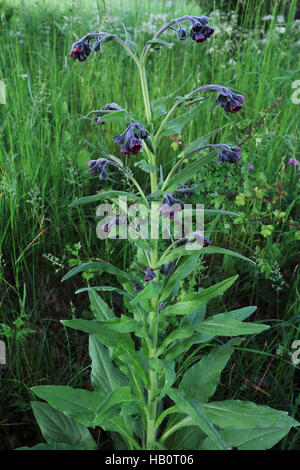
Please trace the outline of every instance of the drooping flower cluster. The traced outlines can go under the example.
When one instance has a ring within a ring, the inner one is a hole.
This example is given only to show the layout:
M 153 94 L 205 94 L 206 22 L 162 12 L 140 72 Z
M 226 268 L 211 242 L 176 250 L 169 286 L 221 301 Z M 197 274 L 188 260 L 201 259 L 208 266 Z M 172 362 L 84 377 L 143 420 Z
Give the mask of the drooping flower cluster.
M 198 43 L 207 40 L 214 33 L 214 29 L 210 27 L 207 23 L 208 23 L 208 18 L 206 17 L 198 17 L 200 18 L 195 18 L 195 20 L 191 29 L 191 38 Z
M 123 134 L 118 135 L 114 138 L 114 142 L 118 144 L 121 148 L 121 153 L 125 154 L 127 155 L 131 153 L 136 155 L 141 151 L 142 145 L 141 139 L 146 139 L 148 135 L 147 131 L 143 127 L 140 123 L 129 124 Z
M 224 149 L 218 150 L 218 162 L 221 163 L 227 162 L 230 163 L 235 163 L 241 159 L 242 158 L 241 154 L 241 150 L 240 147 L 229 147 L 228 145 L 228 149 Z
M 144 272 L 145 273 L 144 280 L 146 282 L 151 281 L 156 277 L 156 273 L 150 268 L 146 268 Z
M 163 196 L 163 204 L 160 209 L 162 216 L 162 217 L 167 218 L 167 217 L 172 220 L 175 218 L 175 213 L 184 209 L 184 204 L 181 200 L 173 198 L 173 193 L 165 193 Z
M 81 40 L 80 41 L 73 43 L 69 56 L 73 58 L 75 60 L 77 60 L 81 62 L 85 61 L 90 54 L 91 52 L 91 47 L 89 43 Z
M 107 175 L 106 168 L 108 164 L 115 166 L 119 168 L 118 164 L 112 161 L 105 158 L 100 158 L 96 160 L 91 160 L 87 163 L 90 169 L 90 174 L 95 175 L 99 174 L 99 179 L 104 181 L 107 177 Z
M 196 42 L 199 43 L 204 41 L 211 37 L 215 30 L 208 25 L 208 17 L 204 16 L 201 17 L 187 16 L 175 21 L 178 26 L 178 30 L 172 26 L 169 28 L 176 31 L 177 37 L 180 40 L 185 40 L 188 38 L 188 34 L 182 25 L 180 21 L 191 21 L 192 25 L 190 33 L 190 37 Z
M 220 105 L 225 112 L 237 113 L 241 108 L 242 104 L 245 100 L 244 96 L 240 94 L 235 94 L 228 89 L 229 88 L 222 87 L 222 90 L 219 95 L 216 101 L 216 103 Z
M 127 219 L 126 216 L 121 217 L 118 215 L 114 217 L 111 220 L 102 225 L 102 229 L 105 233 L 109 233 L 111 230 L 113 226 L 119 226 L 120 223 L 125 224 L 127 223 Z
M 114 103 L 109 103 L 104 105 L 100 108 L 100 112 L 101 110 L 106 111 L 123 111 L 123 107 L 122 109 L 118 104 Z M 97 119 L 97 123 L 98 125 L 102 125 L 105 124 L 105 120 L 104 122 L 101 118 L 107 114 L 105 113 L 97 112 L 99 113 L 94 113 L 94 115 Z

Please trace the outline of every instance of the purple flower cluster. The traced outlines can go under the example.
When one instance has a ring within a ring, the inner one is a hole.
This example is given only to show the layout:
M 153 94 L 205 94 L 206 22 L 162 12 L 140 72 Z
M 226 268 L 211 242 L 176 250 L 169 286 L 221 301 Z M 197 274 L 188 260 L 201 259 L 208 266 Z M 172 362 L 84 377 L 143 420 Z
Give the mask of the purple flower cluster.
M 90 169 L 90 173 L 93 175 L 99 174 L 99 178 L 100 180 L 104 180 L 107 178 L 107 174 L 106 169 L 108 162 L 108 160 L 104 158 L 100 158 L 96 160 L 90 160 L 88 163 L 88 165 Z
M 198 19 L 196 16 L 190 33 L 191 37 L 195 42 L 199 43 L 203 42 L 209 38 L 214 33 L 214 29 L 207 25 L 208 21 L 208 17 L 199 17 Z
M 147 282 L 152 280 L 156 277 L 156 273 L 150 268 L 146 268 L 144 272 L 145 272 L 144 281 Z
M 175 213 L 184 209 L 184 204 L 181 200 L 177 199 L 176 200 L 173 196 L 174 193 L 168 194 L 170 193 L 167 193 L 163 195 L 163 204 L 160 209 L 162 216 L 162 217 L 167 218 L 167 217 L 172 220 L 175 218 Z
M 138 123 L 130 124 L 126 129 L 123 134 L 118 135 L 114 138 L 114 142 L 118 144 L 121 148 L 121 153 L 125 154 L 127 155 L 131 153 L 136 155 L 141 151 L 142 145 L 141 139 L 146 139 L 148 135 L 147 131 Z
M 88 42 L 78 41 L 73 44 L 70 52 L 69 55 L 71 57 L 75 60 L 77 60 L 81 62 L 86 60 L 89 55 L 90 55 L 91 51 L 91 47 L 89 43 Z
M 241 109 L 242 105 L 242 104 L 245 100 L 244 96 L 240 94 L 236 94 L 232 93 L 229 89 L 225 88 L 223 88 L 216 101 L 216 103 L 220 105 L 226 113 L 227 112 L 236 113 Z
M 241 150 L 240 147 L 230 147 L 227 149 L 218 150 L 218 162 L 221 163 L 227 162 L 230 163 L 235 163 L 241 159 L 242 158 L 241 154 Z

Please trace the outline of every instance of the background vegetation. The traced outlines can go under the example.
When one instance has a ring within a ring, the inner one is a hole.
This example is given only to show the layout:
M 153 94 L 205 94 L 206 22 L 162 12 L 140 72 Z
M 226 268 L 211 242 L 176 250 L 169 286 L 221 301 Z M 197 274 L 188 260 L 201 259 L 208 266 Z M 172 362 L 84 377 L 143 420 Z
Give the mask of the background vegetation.
M 256 261 L 256 268 L 216 255 L 201 263 L 191 283 L 182 285 L 181 296 L 198 286 L 205 287 L 239 272 L 239 280 L 229 298 L 221 298 L 209 307 L 220 311 L 252 304 L 259 306 L 255 318 L 273 326 L 267 332 L 246 340 L 235 354 L 224 375 L 217 399 L 236 398 L 251 400 L 284 410 L 299 420 L 300 387 L 299 368 L 291 362 L 292 343 L 300 338 L 299 263 L 300 222 L 299 217 L 299 168 L 288 163 L 291 158 L 299 159 L 299 105 L 292 103 L 293 82 L 299 79 L 300 22 L 296 2 L 258 1 L 215 2 L 187 0 L 56 1 L 0 1 L 0 78 L 6 85 L 7 103 L 0 105 L 0 337 L 7 344 L 7 367 L 0 369 L 0 450 L 36 444 L 41 439 L 30 408 L 32 385 L 55 384 L 88 387 L 89 360 L 86 354 L 86 335 L 64 329 L 58 320 L 81 316 L 91 317 L 86 294 L 74 295 L 76 288 L 99 282 L 91 274 L 73 279 L 61 285 L 60 280 L 69 267 L 95 257 L 107 260 L 124 268 L 134 257 L 121 241 L 103 242 L 96 238 L 96 207 L 68 209 L 72 201 L 101 189 L 98 178 L 89 177 L 87 162 L 100 156 L 102 144 L 119 157 L 119 148 L 111 140 L 121 130 L 116 123 L 99 127 L 92 117 L 83 119 L 88 112 L 112 101 L 122 106 L 143 111 L 142 97 L 134 65 L 116 44 L 105 45 L 104 56 L 98 55 L 83 65 L 67 57 L 71 44 L 88 32 L 105 30 L 122 34 L 123 22 L 135 41 L 141 45 L 166 21 L 184 14 L 208 15 L 216 34 L 204 44 L 174 41 L 174 48 L 153 51 L 148 64 L 151 100 L 155 100 L 175 89 L 182 95 L 204 83 L 218 83 L 237 89 L 247 97 L 243 109 L 232 118 L 215 109 L 208 113 L 213 101 L 204 102 L 200 115 L 175 139 L 163 138 L 161 152 L 171 168 L 179 151 L 192 140 L 203 135 L 203 142 L 222 142 L 232 145 L 240 144 L 250 133 L 248 129 L 261 121 L 243 145 L 243 158 L 236 166 L 205 166 L 193 181 L 200 186 L 190 202 L 203 203 L 208 208 L 231 210 L 240 214 L 238 219 L 217 219 L 213 224 L 206 220 L 206 233 L 216 245 L 238 251 Z M 292 432 L 277 446 L 281 449 L 300 449 L 300 430 Z M 123 190 L 129 182 L 118 177 L 111 178 L 112 187 Z M 107 295 L 106 300 L 121 312 L 122 306 Z M 126 165 L 134 165 L 134 156 L 128 156 Z M 142 173 L 145 185 L 149 184 L 147 173 Z M 111 446 L 102 435 L 103 448 Z M 165 35 L 171 42 L 172 32 Z

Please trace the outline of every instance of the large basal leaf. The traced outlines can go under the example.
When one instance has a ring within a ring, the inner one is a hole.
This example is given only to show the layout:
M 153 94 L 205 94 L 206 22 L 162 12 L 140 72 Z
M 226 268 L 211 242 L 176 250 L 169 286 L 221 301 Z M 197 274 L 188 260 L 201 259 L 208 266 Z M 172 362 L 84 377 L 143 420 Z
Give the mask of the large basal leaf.
M 70 444 L 78 447 L 84 450 L 90 450 L 97 449 L 97 445 L 87 428 L 73 419 L 65 415 L 48 404 L 47 403 L 37 402 L 32 402 L 32 406 L 33 412 L 42 433 L 47 443 L 51 445 L 60 444 Z
M 141 331 L 141 324 L 133 319 L 123 316 L 123 320 L 118 318 L 105 322 L 92 321 L 80 319 L 66 320 L 61 322 L 66 326 L 93 334 L 97 334 L 98 339 L 107 347 L 110 349 L 111 358 L 116 361 L 121 370 L 127 375 L 129 366 L 134 368 L 136 375 L 137 373 L 147 387 L 148 385 L 148 378 L 141 359 L 140 355 L 136 352 L 134 343 L 130 335 L 129 331 Z
M 181 391 L 174 389 L 170 389 L 168 393 L 170 397 L 176 404 L 179 409 L 189 417 L 192 419 L 194 425 L 197 425 L 207 436 L 211 438 L 214 443 L 221 449 L 226 449 L 226 445 L 224 441 L 215 428 L 212 423 L 203 413 L 202 409 L 202 405 L 194 401 L 186 399 L 184 395 Z
M 81 205 L 92 203 L 102 200 L 112 200 L 116 199 L 120 197 L 124 198 L 125 197 L 129 200 L 133 200 L 137 201 L 137 202 L 145 205 L 145 201 L 140 197 L 137 195 L 130 193 L 122 191 L 104 191 L 102 192 L 94 195 L 88 196 L 86 196 L 72 202 L 69 207 L 71 207 L 71 208 L 76 206 Z
M 266 450 L 271 448 L 279 442 L 289 431 L 293 427 L 299 426 L 300 424 L 285 412 L 262 405 L 257 405 L 251 402 L 245 402 L 238 400 L 230 400 L 222 402 L 212 402 L 203 406 L 203 410 L 206 416 L 215 424 L 221 428 L 220 433 L 228 448 L 236 448 L 239 450 Z M 210 439 L 206 439 L 200 448 L 212 450 L 217 449 L 214 442 Z
M 169 306 L 160 314 L 164 316 L 171 315 L 185 315 L 193 312 L 198 309 L 202 305 L 207 304 L 210 300 L 216 297 L 226 291 L 234 283 L 238 276 L 236 275 L 210 287 L 201 291 L 202 292 L 187 295 L 184 301 Z
M 117 367 L 115 367 L 110 357 L 109 351 L 102 345 L 95 335 L 89 335 L 89 354 L 92 362 L 91 365 L 91 381 L 94 389 L 102 391 L 106 395 L 120 387 L 128 385 L 128 380 Z
M 84 263 L 71 269 L 62 279 L 61 282 L 62 282 L 81 272 L 90 271 L 103 271 L 110 274 L 117 276 L 120 280 L 126 280 L 130 279 L 134 280 L 134 277 L 129 273 L 127 273 L 114 266 L 111 264 L 104 261 L 94 261 L 92 262 Z
M 77 421 L 85 426 L 91 426 L 94 420 L 96 410 L 105 397 L 103 393 L 98 390 L 93 392 L 81 389 L 74 389 L 68 386 L 60 386 L 45 385 L 41 386 L 32 387 L 32 391 L 40 398 L 48 402 L 53 407 L 68 416 L 73 418 Z
M 291 430 L 290 426 L 278 426 L 280 427 L 268 428 L 263 428 L 259 427 L 248 429 L 228 429 L 218 431 L 226 443 L 229 449 L 242 450 L 267 450 L 273 447 Z M 201 449 L 208 450 L 219 450 L 215 444 L 210 438 L 206 438 L 201 445 Z
M 242 340 L 236 338 L 217 348 L 209 354 L 205 356 L 197 363 L 188 369 L 180 382 L 179 389 L 184 391 L 186 397 L 192 400 L 197 400 L 201 402 L 207 402 L 211 396 L 213 396 L 220 381 L 221 373 L 229 360 L 234 350 L 233 346 L 240 344 Z

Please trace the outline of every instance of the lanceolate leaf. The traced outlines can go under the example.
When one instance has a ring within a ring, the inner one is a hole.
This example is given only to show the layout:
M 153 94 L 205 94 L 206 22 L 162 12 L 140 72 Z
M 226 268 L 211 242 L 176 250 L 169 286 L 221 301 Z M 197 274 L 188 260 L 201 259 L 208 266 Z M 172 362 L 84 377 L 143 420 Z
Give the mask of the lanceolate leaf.
M 231 356 L 234 350 L 233 346 L 241 344 L 241 339 L 234 339 L 212 351 L 211 353 L 205 356 L 197 363 L 187 370 L 182 379 L 179 386 L 179 389 L 184 391 L 186 397 L 193 400 L 197 400 L 201 402 L 207 402 L 211 396 L 215 393 L 217 387 L 220 381 L 220 377 L 221 373 Z
M 199 111 L 201 104 L 200 106 L 198 105 L 187 111 L 176 118 L 167 122 L 161 134 L 161 137 L 165 136 L 169 136 L 176 135 L 180 134 L 185 126 L 186 125 L 192 120 L 198 116 L 200 111 Z
M 203 413 L 202 407 L 199 403 L 185 398 L 184 394 L 180 391 L 173 388 L 169 390 L 168 394 L 170 397 L 176 404 L 180 410 L 192 419 L 193 423 L 197 425 L 207 436 L 211 438 L 214 443 L 221 449 L 226 449 L 226 444 L 213 425 L 206 417 Z
M 160 297 L 161 302 L 168 298 L 177 283 L 186 278 L 195 268 L 198 262 L 200 254 L 197 252 L 194 256 L 184 260 L 180 262 L 176 269 L 174 273 L 172 273 L 168 279 Z
M 187 164 L 185 168 L 180 170 L 174 175 L 169 180 L 165 191 L 169 193 L 176 190 L 179 185 L 186 183 L 190 180 L 196 178 L 198 172 L 203 169 L 204 165 L 216 160 L 216 156 L 215 152 L 210 152 L 207 154 L 199 154 L 196 159 L 192 161 L 187 158 Z
M 108 394 L 122 386 L 128 385 L 128 380 L 122 373 L 119 368 L 115 367 L 110 357 L 109 351 L 102 345 L 95 335 L 89 335 L 89 354 L 92 361 L 91 366 L 91 381 L 94 389 L 102 391 L 104 394 Z
M 114 312 L 113 312 L 102 298 L 95 291 L 91 290 L 90 292 L 89 290 L 89 297 L 94 315 L 95 315 L 96 320 L 103 321 L 109 320 L 115 318 Z
M 239 321 L 226 318 L 226 314 L 221 314 L 210 317 L 197 326 L 197 331 L 205 335 L 224 336 L 235 336 L 247 334 L 255 334 L 259 333 L 268 329 L 269 327 L 268 325 L 253 323 L 244 323 Z
M 257 428 L 257 427 L 273 429 L 277 427 L 292 427 L 300 425 L 297 421 L 290 417 L 287 412 L 278 410 L 262 405 L 257 405 L 251 402 L 238 400 L 228 400 L 224 401 L 207 403 L 202 405 L 203 412 L 210 421 L 217 426 L 224 429 L 231 428 L 246 429 Z
M 57 386 L 45 385 L 43 386 L 37 386 L 32 388 L 33 392 L 40 398 L 48 402 L 52 407 L 73 418 L 80 423 L 86 426 L 90 426 L 94 419 L 96 410 L 105 397 L 103 393 L 99 391 L 92 392 L 81 389 L 74 389 L 68 386 Z
M 32 402 L 32 406 L 33 412 L 43 435 L 47 443 L 54 446 L 58 443 L 75 445 L 84 450 L 89 450 L 96 449 L 97 445 L 87 428 L 73 419 L 65 415 L 48 404 L 47 403 L 37 402 Z
M 85 263 L 75 267 L 72 269 L 62 278 L 61 282 L 62 282 L 81 272 L 88 271 L 103 271 L 115 275 L 119 278 L 124 280 L 133 279 L 135 278 L 129 273 L 127 273 L 114 266 L 111 264 L 104 261 L 92 261 L 94 262 Z
M 89 196 L 83 197 L 77 200 L 73 201 L 70 205 L 70 207 L 92 203 L 102 200 L 108 199 L 109 200 L 113 200 L 120 197 L 125 197 L 129 200 L 134 200 L 138 202 L 138 203 L 145 204 L 145 202 L 142 198 L 137 195 L 123 191 L 103 191 L 101 193 Z
M 248 429 L 228 429 L 218 431 L 226 443 L 229 449 L 234 448 L 237 450 L 267 450 L 273 447 L 290 431 L 291 427 L 289 426 L 280 426 L 272 428 L 259 427 Z M 210 439 L 206 438 L 201 445 L 201 449 L 208 450 L 218 450 L 218 449 L 214 442 Z
M 196 294 L 188 294 L 183 302 L 179 302 L 173 305 L 168 306 L 161 314 L 165 316 L 168 315 L 185 315 L 193 312 L 199 308 L 200 306 L 206 304 L 210 300 L 216 297 L 224 292 L 234 283 L 238 276 L 234 276 L 215 285 L 203 290 Z
M 104 330 L 109 331 L 123 333 L 127 333 L 140 330 L 142 326 L 139 322 L 126 316 L 122 316 L 119 318 L 114 318 L 110 320 L 106 321 L 94 321 L 81 319 L 65 320 L 61 321 L 64 325 L 77 330 L 83 331 L 87 333 L 97 334 L 101 334 Z

